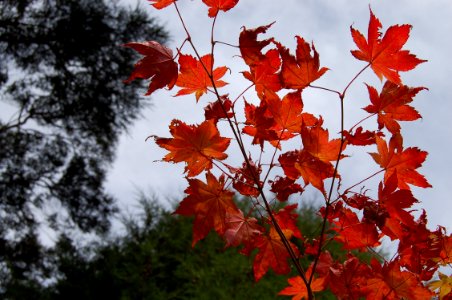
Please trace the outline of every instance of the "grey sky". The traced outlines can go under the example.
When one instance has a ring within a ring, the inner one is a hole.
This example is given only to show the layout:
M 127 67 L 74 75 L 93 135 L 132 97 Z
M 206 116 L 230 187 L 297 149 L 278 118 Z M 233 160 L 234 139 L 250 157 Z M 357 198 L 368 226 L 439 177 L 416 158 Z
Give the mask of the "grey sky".
M 420 58 L 429 60 L 409 73 L 401 73 L 403 82 L 410 86 L 424 86 L 430 90 L 418 93 L 413 104 L 423 117 L 421 121 L 401 123 L 405 147 L 416 146 L 429 152 L 426 162 L 419 172 L 427 177 L 433 188 L 424 190 L 413 186 L 414 195 L 423 203 L 418 207 L 427 209 L 430 229 L 442 224 L 452 231 L 452 198 L 450 190 L 452 183 L 451 169 L 452 165 L 452 119 L 451 64 L 452 42 L 450 35 L 452 28 L 452 2 L 448 0 L 405 0 L 393 1 L 370 1 L 373 12 L 382 22 L 384 31 L 391 25 L 408 23 L 413 25 L 410 38 L 405 47 Z M 238 36 L 242 26 L 251 28 L 277 21 L 263 38 L 273 36 L 291 49 L 295 48 L 295 35 L 299 35 L 309 41 L 313 41 L 320 56 L 321 65 L 331 69 L 315 84 L 340 90 L 365 65 L 351 57 L 350 50 L 356 49 L 350 35 L 350 24 L 367 35 L 369 16 L 369 2 L 358 0 L 280 0 L 241 0 L 237 6 L 227 13 L 220 13 L 216 29 L 216 39 L 232 44 L 238 44 Z M 170 197 L 181 197 L 186 184 L 183 174 L 183 166 L 158 162 L 166 153 L 151 141 L 143 142 L 148 135 L 169 136 L 168 125 L 175 118 L 191 124 L 201 122 L 203 118 L 203 107 L 214 99 L 210 96 L 203 96 L 197 106 L 194 96 L 172 97 L 176 90 L 169 91 L 163 90 L 152 94 L 153 106 L 144 112 L 144 118 L 134 124 L 129 133 L 121 138 L 116 161 L 109 176 L 107 188 L 121 200 L 123 209 L 132 203 L 137 189 Z M 211 19 L 207 17 L 207 8 L 199 1 L 179 0 L 179 6 L 200 53 L 206 54 L 210 48 L 209 38 Z M 307 91 L 303 95 L 306 110 L 323 116 L 332 136 L 339 130 L 338 101 L 336 96 L 318 91 Z M 235 97 L 249 82 L 237 73 L 246 69 L 236 56 L 240 52 L 236 49 L 220 45 L 216 49 L 216 66 L 227 65 L 233 72 L 223 78 L 231 84 L 221 91 Z M 364 81 L 381 90 L 381 83 L 369 69 L 352 87 L 346 99 L 347 121 L 348 127 L 364 115 L 361 108 L 367 105 L 368 99 Z M 342 165 L 341 173 L 344 179 L 344 186 L 358 181 L 376 170 L 376 166 L 367 154 L 361 155 L 362 149 L 350 146 L 346 153 L 360 159 Z M 173 6 L 158 12 L 144 0 L 139 4 L 162 21 L 172 36 L 171 49 L 178 47 L 185 36 Z M 248 92 L 245 96 L 247 100 L 256 103 L 254 93 Z M 377 188 L 375 182 L 369 182 L 368 187 L 375 192 Z M 189 46 L 184 46 L 183 53 L 191 53 Z M 230 162 L 241 163 L 232 154 Z M 374 121 L 363 124 L 373 129 Z M 134 6 L 136 1 L 123 1 Z

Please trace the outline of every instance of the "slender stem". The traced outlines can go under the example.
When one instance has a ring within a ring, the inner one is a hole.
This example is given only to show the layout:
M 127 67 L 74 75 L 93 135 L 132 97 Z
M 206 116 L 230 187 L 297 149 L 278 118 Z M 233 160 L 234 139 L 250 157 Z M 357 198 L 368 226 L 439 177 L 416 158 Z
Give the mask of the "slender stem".
M 334 188 L 335 180 L 338 173 L 339 163 L 341 158 L 345 143 L 345 139 L 343 134 L 344 128 L 345 117 L 344 116 L 344 92 L 340 96 L 341 123 L 341 133 L 340 140 L 341 140 L 339 152 L 336 161 L 332 179 L 326 203 L 320 235 L 319 240 L 319 244 L 317 253 L 314 261 L 311 275 L 309 279 L 309 285 L 311 284 L 313 279 L 316 268 L 319 261 L 322 250 L 322 246 L 326 229 L 328 217 L 329 210 L 331 205 L 331 199 Z
M 333 93 L 337 94 L 340 98 L 341 94 L 339 91 L 338 91 L 323 87 L 311 85 L 308 86 L 315 89 L 319 89 L 327 91 Z
M 354 125 L 350 128 L 349 132 L 352 132 L 353 129 L 360 124 L 366 120 L 374 116 L 375 115 L 377 114 L 375 113 L 372 114 L 364 118 L 359 121 Z
M 368 180 L 382 172 L 386 170 L 387 169 L 382 169 L 378 171 L 369 176 L 355 184 L 351 186 L 346 189 L 345 189 L 344 193 L 345 195 L 348 191 L 357 186 Z
M 353 78 L 347 85 L 343 91 L 342 94 L 342 100 L 345 96 L 346 92 L 353 82 L 370 66 L 370 63 L 368 64 L 356 74 Z

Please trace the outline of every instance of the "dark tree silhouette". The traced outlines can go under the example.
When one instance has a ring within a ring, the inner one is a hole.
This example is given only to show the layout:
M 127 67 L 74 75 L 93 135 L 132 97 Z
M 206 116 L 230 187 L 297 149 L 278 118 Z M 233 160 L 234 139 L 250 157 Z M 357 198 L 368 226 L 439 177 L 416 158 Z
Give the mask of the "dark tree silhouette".
M 105 191 L 104 184 L 107 168 L 112 162 L 119 135 L 139 116 L 140 111 L 148 102 L 139 96 L 137 89 L 144 88 L 139 84 L 123 85 L 124 75 L 131 72 L 135 60 L 132 51 L 120 46 L 128 41 L 149 39 L 166 42 L 167 32 L 144 12 L 139 9 L 124 8 L 112 1 L 70 0 L 2 0 L 0 4 L 0 260 L 0 295 L 10 286 L 20 287 L 22 281 L 31 278 L 46 278 L 51 270 L 46 262 L 38 233 L 42 231 L 43 226 L 55 230 L 56 234 L 76 230 L 87 233 L 103 233 L 109 229 L 109 217 L 115 210 L 114 198 Z

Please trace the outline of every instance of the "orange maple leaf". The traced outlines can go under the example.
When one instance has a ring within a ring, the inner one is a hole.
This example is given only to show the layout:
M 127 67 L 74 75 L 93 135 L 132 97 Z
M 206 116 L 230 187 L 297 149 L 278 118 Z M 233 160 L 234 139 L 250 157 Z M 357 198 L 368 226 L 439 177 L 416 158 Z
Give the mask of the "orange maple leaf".
M 225 12 L 229 10 L 235 6 L 238 2 L 240 0 L 203 0 L 203 1 L 209 8 L 208 16 L 211 17 L 216 17 L 220 9 L 221 10 Z
M 300 276 L 296 276 L 288 279 L 289 286 L 280 291 L 277 295 L 292 296 L 292 300 L 308 299 L 308 291 L 306 285 Z M 314 279 L 311 283 L 311 288 L 312 292 L 319 292 L 324 290 L 326 285 L 326 277 L 320 277 Z M 312 266 L 310 266 L 305 275 L 308 279 L 312 272 Z
M 376 135 L 376 141 L 378 153 L 368 153 L 374 158 L 375 162 L 385 169 L 385 173 L 384 177 L 386 182 L 396 171 L 398 182 L 398 187 L 401 189 L 410 189 L 408 185 L 409 184 L 425 188 L 431 186 L 423 175 L 419 174 L 416 170 L 417 168 L 421 167 L 427 156 L 427 152 L 419 150 L 417 147 L 412 147 L 403 149 L 403 141 L 400 134 L 395 134 L 391 139 L 389 143 L 389 149 L 386 141 L 382 138 Z
M 166 7 L 170 5 L 176 1 L 178 0 L 147 0 L 152 3 L 150 4 L 153 6 L 157 9 L 161 9 Z
M 420 91 L 424 89 L 423 87 L 411 88 L 402 85 L 398 85 L 390 81 L 386 81 L 380 94 L 372 86 L 367 86 L 370 98 L 371 104 L 362 109 L 373 114 L 378 114 L 378 128 L 381 129 L 385 127 L 393 134 L 400 132 L 400 126 L 396 121 L 413 121 L 422 117 L 413 107 L 407 104 L 413 101 L 413 97 Z
M 193 227 L 193 236 L 192 247 L 200 240 L 206 237 L 209 232 L 213 229 L 221 236 L 226 232 L 229 226 L 226 220 L 231 218 L 231 215 L 241 215 L 233 200 L 234 193 L 224 189 L 224 177 L 221 175 L 218 181 L 212 173 L 206 173 L 207 184 L 197 179 L 188 179 L 189 186 L 185 191 L 188 196 L 184 198 L 174 213 L 186 216 L 195 216 Z
M 160 89 L 166 86 L 170 89 L 175 85 L 178 77 L 178 67 L 176 62 L 174 62 L 172 50 L 162 45 L 155 41 L 140 42 L 142 43 L 134 42 L 128 43 L 123 46 L 125 46 L 133 49 L 139 53 L 146 56 L 135 64 L 134 69 L 129 78 L 124 82 L 128 83 L 137 78 L 144 79 L 150 79 L 151 81 L 149 85 L 147 93 L 144 95 L 149 95 L 158 89 Z
M 190 55 L 185 55 L 181 54 L 179 58 L 180 72 L 175 86 L 182 87 L 175 96 L 185 95 L 195 93 L 197 102 L 201 96 L 206 93 L 209 87 L 213 87 L 212 78 L 217 88 L 225 86 L 227 83 L 219 79 L 224 76 L 228 68 L 223 66 L 217 68 L 212 71 L 213 63 L 212 55 L 209 54 L 202 57 L 200 61 Z
M 178 120 L 173 120 L 170 126 L 170 132 L 173 138 L 167 138 L 155 137 L 155 142 L 161 147 L 171 151 L 162 160 L 175 163 L 182 162 L 186 163 L 185 171 L 189 177 L 196 176 L 204 170 L 210 170 L 212 167 L 212 159 L 224 160 L 228 157 L 224 152 L 228 147 L 230 142 L 230 138 L 221 137 L 213 119 L 205 121 L 198 126 L 194 125 L 188 125 Z
M 389 27 L 382 39 L 380 30 L 383 24 L 378 20 L 370 9 L 370 20 L 368 30 L 368 35 L 367 39 L 358 31 L 351 27 L 351 32 L 353 39 L 359 50 L 355 50 L 351 51 L 352 55 L 359 60 L 367 61 L 377 76 L 382 80 L 383 76 L 396 84 L 401 84 L 401 80 L 398 71 L 408 71 L 413 69 L 419 64 L 426 61 L 417 58 L 407 50 L 401 50 L 404 45 L 408 40 L 411 27 L 410 25 L 396 25 Z
M 311 57 L 311 47 L 302 37 L 296 36 L 297 41 L 296 58 L 290 54 L 289 50 L 281 45 L 277 44 L 282 59 L 281 80 L 285 88 L 298 89 L 302 89 L 306 87 L 311 83 L 321 77 L 328 69 L 324 67 L 320 68 L 319 57 L 313 43 L 312 46 L 313 55 Z
M 338 159 L 339 153 L 341 149 L 341 139 L 334 139 L 330 141 L 329 138 L 328 130 L 321 127 L 323 121 L 321 118 L 318 123 L 314 126 L 310 127 L 304 126 L 301 131 L 302 140 L 303 144 L 305 150 L 315 157 L 319 159 L 324 162 L 336 161 Z M 346 142 L 342 146 L 342 151 L 346 148 Z M 341 158 L 345 157 L 341 153 Z

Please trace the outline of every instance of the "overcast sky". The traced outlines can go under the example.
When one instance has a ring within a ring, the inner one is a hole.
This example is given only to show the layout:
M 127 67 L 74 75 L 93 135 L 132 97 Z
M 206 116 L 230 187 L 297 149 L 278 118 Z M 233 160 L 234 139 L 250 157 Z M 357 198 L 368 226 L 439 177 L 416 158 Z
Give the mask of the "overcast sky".
M 428 215 L 429 227 L 433 229 L 440 224 L 452 231 L 452 198 L 450 188 L 452 184 L 452 94 L 451 89 L 452 65 L 450 57 L 452 50 L 452 2 L 448 0 L 380 0 L 370 2 L 372 10 L 382 23 L 384 32 L 390 25 L 407 23 L 413 25 L 410 38 L 405 47 L 420 58 L 429 60 L 409 73 L 401 73 L 403 82 L 412 87 L 423 86 L 429 89 L 418 94 L 413 103 L 424 119 L 414 122 L 402 122 L 402 131 L 405 147 L 416 146 L 430 153 L 419 172 L 427 177 L 433 188 L 429 189 L 412 188 L 414 194 L 423 204 L 417 208 L 426 208 Z M 235 8 L 226 13 L 220 13 L 216 26 L 215 39 L 237 45 L 241 27 L 251 28 L 276 22 L 263 38 L 272 36 L 294 51 L 296 34 L 314 43 L 320 57 L 320 65 L 332 69 L 314 84 L 340 90 L 366 64 L 353 58 L 349 51 L 356 48 L 350 34 L 350 25 L 367 35 L 367 28 L 369 20 L 369 2 L 361 0 L 241 0 Z M 169 137 L 168 126 L 172 119 L 180 119 L 189 124 L 198 123 L 203 120 L 203 107 L 212 100 L 212 96 L 203 96 L 197 106 L 194 96 L 172 97 L 178 89 L 170 91 L 162 90 L 152 94 L 153 106 L 143 113 L 143 118 L 132 126 L 128 134 L 122 137 L 117 153 L 117 159 L 109 176 L 107 189 L 121 200 L 121 207 L 125 208 L 133 204 L 137 190 L 156 193 L 163 199 L 168 198 L 182 199 L 187 184 L 183 174 L 183 165 L 158 162 L 167 152 L 157 147 L 152 139 L 145 143 L 146 136 L 153 135 Z M 207 18 L 207 8 L 198 0 L 179 0 L 179 6 L 196 45 L 202 54 L 207 54 L 210 48 L 209 37 L 212 18 Z M 337 96 L 320 91 L 304 91 L 305 110 L 324 117 L 332 137 L 339 129 L 339 108 Z M 365 115 L 361 109 L 369 103 L 364 81 L 381 90 L 381 83 L 370 69 L 354 83 L 346 99 L 346 122 L 349 127 Z M 233 72 L 223 78 L 230 83 L 222 92 L 227 93 L 233 98 L 250 83 L 237 73 L 247 69 L 235 55 L 239 54 L 237 49 L 221 45 L 216 48 L 216 66 L 227 65 Z M 349 162 L 344 162 L 340 171 L 344 179 L 344 185 L 355 183 L 376 171 L 377 167 L 368 154 L 360 155 L 362 148 L 348 147 L 346 154 L 353 156 Z M 174 51 L 185 37 L 173 6 L 157 11 L 143 0 L 139 3 L 153 16 L 157 17 L 173 37 L 169 45 Z M 248 101 L 256 103 L 256 96 L 251 92 L 244 94 Z M 368 188 L 375 192 L 377 188 L 375 181 L 369 183 Z M 374 129 L 375 119 L 363 125 Z M 136 1 L 123 1 L 128 5 L 136 6 Z M 191 53 L 189 47 L 184 47 L 183 53 Z M 234 163 L 235 158 L 232 154 L 230 162 Z

